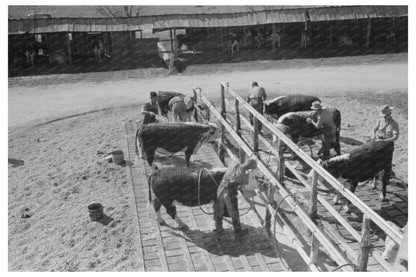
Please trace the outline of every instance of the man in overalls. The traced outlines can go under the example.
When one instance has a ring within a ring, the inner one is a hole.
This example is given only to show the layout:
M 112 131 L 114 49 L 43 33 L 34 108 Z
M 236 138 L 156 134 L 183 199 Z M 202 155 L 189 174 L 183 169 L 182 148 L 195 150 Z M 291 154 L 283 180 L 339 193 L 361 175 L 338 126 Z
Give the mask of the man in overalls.
M 243 165 L 236 162 L 231 163 L 226 172 L 217 190 L 217 199 L 214 205 L 214 217 L 216 228 L 215 232 L 219 235 L 223 232 L 222 221 L 225 211 L 231 217 L 234 231 L 234 232 L 238 237 L 247 233 L 247 230 L 242 230 L 239 216 L 238 205 L 238 189 L 240 186 L 248 184 L 249 181 L 248 170 L 257 168 L 256 160 L 249 158 Z
M 266 99 L 267 99 L 267 95 L 263 87 L 259 87 L 257 82 L 252 82 L 252 87 L 249 92 L 247 97 L 246 100 L 255 110 L 261 114 L 263 114 L 263 104 Z M 250 124 L 253 125 L 254 123 L 254 118 L 252 114 L 250 112 Z M 258 122 L 258 132 L 260 133 L 262 129 L 262 125 L 261 122 Z
M 156 117 L 157 114 L 159 114 L 159 109 L 157 101 L 157 93 L 153 91 L 151 92 L 150 93 L 150 101 L 146 102 L 142 108 L 140 113 L 144 115 L 143 124 L 154 123 L 152 122 L 157 122 Z

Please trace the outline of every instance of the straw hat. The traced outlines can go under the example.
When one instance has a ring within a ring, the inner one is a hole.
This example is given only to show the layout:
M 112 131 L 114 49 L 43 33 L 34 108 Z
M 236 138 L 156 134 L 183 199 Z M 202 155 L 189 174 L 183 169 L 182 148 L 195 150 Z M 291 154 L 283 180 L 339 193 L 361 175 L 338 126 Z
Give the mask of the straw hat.
M 316 101 L 312 103 L 311 109 L 316 110 L 323 109 L 323 107 L 319 101 Z
M 386 105 L 382 108 L 381 113 L 380 115 L 383 116 L 391 114 L 391 113 L 393 109 L 394 108 L 387 105 Z

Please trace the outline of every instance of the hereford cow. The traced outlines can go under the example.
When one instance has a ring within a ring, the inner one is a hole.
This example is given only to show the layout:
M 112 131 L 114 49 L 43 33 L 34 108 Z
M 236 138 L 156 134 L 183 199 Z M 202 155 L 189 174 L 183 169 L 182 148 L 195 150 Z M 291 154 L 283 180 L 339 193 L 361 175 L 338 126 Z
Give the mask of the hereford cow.
M 191 155 L 197 151 L 202 144 L 217 139 L 218 133 L 216 125 L 212 123 L 207 124 L 192 123 L 152 123 L 143 125 L 136 131 L 136 151 L 138 150 L 137 145 L 139 141 L 142 152 L 145 156 L 148 163 L 152 165 L 154 158 L 154 154 L 157 148 L 161 148 L 171 153 L 176 153 L 180 151 L 185 151 L 185 158 L 187 166 L 189 167 L 189 162 Z
M 227 168 L 225 168 L 203 171 L 199 169 L 179 168 L 169 168 L 164 168 L 154 171 L 149 177 L 149 201 L 151 201 L 151 195 L 150 186 L 155 196 L 153 206 L 157 214 L 157 220 L 160 225 L 166 225 L 160 214 L 160 209 L 163 204 L 169 216 L 176 221 L 180 229 L 187 229 L 187 226 L 178 217 L 176 213 L 175 201 L 187 206 L 195 206 L 207 204 L 216 200 L 218 187 Z M 200 183 L 198 186 L 200 173 L 201 174 Z
M 322 135 L 322 130 L 317 129 L 313 124 L 307 122 L 306 119 L 314 117 L 314 111 L 302 111 L 298 112 L 293 112 L 287 113 L 280 117 L 277 122 L 274 126 L 284 133 L 286 135 L 296 144 L 299 142 L 300 137 L 308 138 L 312 138 L 318 135 Z M 338 109 L 331 108 L 327 109 L 332 112 L 336 128 L 336 140 L 333 145 L 332 145 L 338 155 L 341 155 L 340 144 L 341 115 L 340 111 Z M 273 142 L 276 142 L 276 137 L 273 135 Z M 318 154 L 322 151 L 320 150 Z
M 370 141 L 354 149 L 350 152 L 330 159 L 326 161 L 318 161 L 323 167 L 325 169 L 336 178 L 340 178 L 344 179 L 351 184 L 350 190 L 354 193 L 359 181 L 360 183 L 374 178 L 380 171 L 384 170 L 384 174 L 382 180 L 383 185 L 382 192 L 380 195 L 380 200 L 386 201 L 386 190 L 392 170 L 392 161 L 394 146 L 393 142 L 377 141 Z M 337 194 L 331 204 L 334 204 L 338 203 L 338 196 Z M 348 212 L 349 208 L 347 202 L 343 207 L 345 212 Z
M 305 95 L 290 95 L 288 96 L 281 96 L 273 99 L 266 102 L 265 109 L 264 113 L 271 116 L 272 118 L 277 119 L 284 114 L 289 112 L 306 111 L 310 111 L 313 101 L 317 101 L 321 102 L 319 98 L 313 96 Z
M 185 229 L 189 228 L 179 218 L 176 213 L 175 202 L 187 206 L 197 206 L 211 203 L 215 201 L 217 197 L 217 189 L 227 169 L 228 168 L 218 168 L 209 170 L 203 169 L 175 168 L 162 168 L 155 171 L 150 175 L 148 180 L 149 190 L 149 203 L 151 200 L 151 188 L 155 196 L 153 206 L 157 214 L 158 223 L 161 225 L 166 225 L 160 214 L 160 209 L 163 204 L 169 216 L 176 221 L 180 229 Z M 258 189 L 258 181 L 253 181 L 243 187 L 243 189 Z M 227 210 L 226 208 L 224 216 L 229 217 Z

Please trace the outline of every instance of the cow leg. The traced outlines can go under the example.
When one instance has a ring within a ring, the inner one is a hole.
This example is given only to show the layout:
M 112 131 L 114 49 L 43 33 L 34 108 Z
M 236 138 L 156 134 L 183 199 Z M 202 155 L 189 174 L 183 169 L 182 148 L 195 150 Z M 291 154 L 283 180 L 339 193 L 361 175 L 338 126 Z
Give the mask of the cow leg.
M 344 203 L 342 208 L 345 213 L 349 213 L 350 211 L 350 205 L 349 207 L 350 202 L 346 199 L 345 198 Z M 353 194 L 354 193 L 358 185 L 358 181 L 352 181 L 351 184 L 350 190 Z
M 155 198 L 153 202 L 153 206 L 155 210 L 157 217 L 157 221 L 159 225 L 165 226 L 166 224 L 166 223 L 162 218 L 160 213 L 160 209 L 162 205 L 160 201 L 156 198 Z
M 188 148 L 185 152 L 185 159 L 187 167 L 191 166 L 190 165 L 190 159 L 193 153 L 194 148 L 192 147 L 188 147 Z
M 146 159 L 149 165 L 149 166 L 153 166 L 152 165 L 154 159 L 155 149 L 150 150 L 146 151 L 145 150 L 146 155 Z
M 170 205 L 164 205 L 168 214 L 171 218 L 175 220 L 175 221 L 178 225 L 178 229 L 181 230 L 186 230 L 190 228 L 178 218 L 180 217 L 177 216 L 175 204 L 174 206 L 173 203 L 168 204 Z

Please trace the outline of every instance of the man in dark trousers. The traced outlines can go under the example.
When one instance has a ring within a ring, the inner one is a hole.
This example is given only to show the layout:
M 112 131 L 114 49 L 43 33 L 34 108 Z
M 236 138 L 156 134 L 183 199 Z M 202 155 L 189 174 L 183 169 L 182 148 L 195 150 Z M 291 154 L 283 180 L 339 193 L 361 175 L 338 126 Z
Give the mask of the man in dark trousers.
M 242 230 L 239 216 L 238 205 L 238 189 L 240 186 L 248 184 L 249 179 L 248 170 L 257 168 L 257 164 L 255 159 L 250 158 L 245 163 L 241 164 L 237 162 L 234 162 L 230 164 L 217 190 L 217 199 L 214 205 L 214 217 L 216 228 L 215 232 L 219 235 L 223 232 L 222 221 L 226 208 L 226 210 L 231 218 L 235 235 L 240 236 L 246 234 L 248 230 Z
M 146 124 L 156 122 L 156 115 L 159 114 L 159 109 L 157 101 L 157 93 L 152 91 L 151 93 L 150 91 L 150 101 L 146 102 L 142 108 L 140 113 L 144 115 L 143 124 Z
M 258 112 L 263 115 L 263 106 L 264 102 L 267 98 L 267 95 L 263 87 L 259 87 L 258 83 L 253 81 L 252 86 L 252 87 L 249 92 L 247 98 L 246 96 L 246 101 Z M 254 123 L 254 119 L 252 114 L 250 112 L 250 122 L 252 126 Z M 262 126 L 262 125 L 259 121 L 258 124 L 258 131 L 261 132 Z

